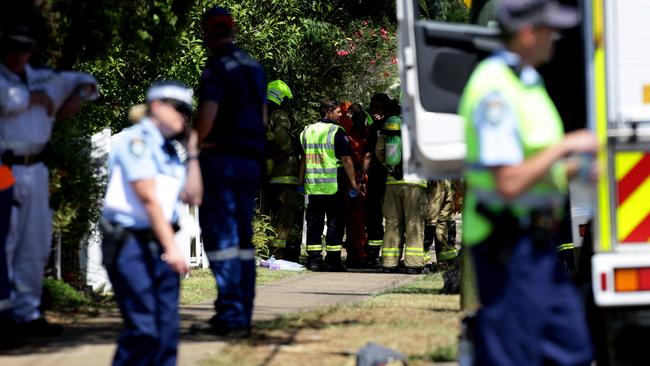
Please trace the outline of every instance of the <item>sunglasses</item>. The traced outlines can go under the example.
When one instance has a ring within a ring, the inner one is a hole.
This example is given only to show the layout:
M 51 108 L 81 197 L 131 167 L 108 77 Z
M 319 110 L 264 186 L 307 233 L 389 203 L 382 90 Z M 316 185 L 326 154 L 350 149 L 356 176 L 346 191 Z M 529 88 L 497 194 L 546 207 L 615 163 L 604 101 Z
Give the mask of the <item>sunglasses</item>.
M 180 113 L 188 120 L 190 120 L 192 116 L 192 108 L 190 107 L 186 104 L 172 99 L 163 99 L 162 101 L 167 104 L 173 106 L 176 111 Z

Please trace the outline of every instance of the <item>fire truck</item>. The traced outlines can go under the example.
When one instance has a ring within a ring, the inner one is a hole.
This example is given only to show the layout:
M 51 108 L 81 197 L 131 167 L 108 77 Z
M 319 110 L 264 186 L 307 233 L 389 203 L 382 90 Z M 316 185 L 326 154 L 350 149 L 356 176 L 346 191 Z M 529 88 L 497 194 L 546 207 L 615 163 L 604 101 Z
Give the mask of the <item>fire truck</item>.
M 650 0 L 567 0 L 561 2 L 578 7 L 581 13 L 582 25 L 564 33 L 556 43 L 556 55 L 540 71 L 564 121 L 566 131 L 587 127 L 596 133 L 602 148 L 595 158 L 602 174 L 596 183 L 575 181 L 570 184 L 571 211 L 573 239 L 578 257 L 575 279 L 584 296 L 597 353 L 597 365 L 650 365 L 650 352 L 643 347 L 650 339 Z M 466 82 L 477 63 L 500 47 L 498 27 L 492 26 L 494 0 L 465 1 L 471 8 L 472 24 L 444 23 L 418 18 L 418 0 L 397 0 L 401 80 L 403 91 L 403 156 L 405 173 L 433 179 L 461 176 L 466 150 L 462 118 L 457 115 L 458 103 Z

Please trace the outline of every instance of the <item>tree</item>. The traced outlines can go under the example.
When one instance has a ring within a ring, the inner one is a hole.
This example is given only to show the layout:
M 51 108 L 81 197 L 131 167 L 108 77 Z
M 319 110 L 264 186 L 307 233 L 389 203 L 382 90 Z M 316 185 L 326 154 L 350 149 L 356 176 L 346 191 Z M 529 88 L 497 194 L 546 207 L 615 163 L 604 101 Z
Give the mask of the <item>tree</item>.
M 237 25 L 236 43 L 264 65 L 269 79 L 281 79 L 289 83 L 295 97 L 291 107 L 297 130 L 319 118 L 316 112 L 320 99 L 329 98 L 366 102 L 373 93 L 384 90 L 397 97 L 399 82 L 397 72 L 396 13 L 394 0 L 144 0 L 38 0 L 29 1 L 0 0 L 2 25 L 17 21 L 33 22 L 37 27 L 40 46 L 36 61 L 55 68 L 81 70 L 92 73 L 100 82 L 101 94 L 99 101 L 90 104 L 74 119 L 56 126 L 52 142 L 52 205 L 55 210 L 55 226 L 62 232 L 64 268 L 70 280 L 78 280 L 78 248 L 99 212 L 104 182 L 94 174 L 98 166 L 89 157 L 90 135 L 109 126 L 115 133 L 130 124 L 126 116 L 131 105 L 142 102 L 146 88 L 156 79 L 177 79 L 196 87 L 207 56 L 201 41 L 200 19 L 206 9 L 217 4 L 230 8 Z M 461 0 L 443 0 L 452 7 L 435 8 L 447 14 L 457 7 Z M 422 0 L 427 6 L 424 11 L 432 11 L 435 2 Z

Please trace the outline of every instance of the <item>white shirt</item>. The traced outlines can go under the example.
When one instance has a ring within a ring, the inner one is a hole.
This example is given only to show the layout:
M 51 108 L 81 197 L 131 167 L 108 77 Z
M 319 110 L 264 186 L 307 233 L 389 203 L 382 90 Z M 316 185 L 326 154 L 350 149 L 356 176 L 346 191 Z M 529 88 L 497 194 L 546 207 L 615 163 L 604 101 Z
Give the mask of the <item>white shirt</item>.
M 12 150 L 15 155 L 35 154 L 41 152 L 50 138 L 56 113 L 80 84 L 93 84 L 98 91 L 97 82 L 90 74 L 79 72 L 56 72 L 48 68 L 36 69 L 27 64 L 26 69 L 26 82 L 22 81 L 20 77 L 12 72 L 0 62 L 0 151 Z M 51 116 L 47 114 L 47 110 L 41 105 L 30 105 L 30 95 L 31 91 L 43 91 L 52 99 L 54 106 L 54 111 Z M 92 101 L 97 98 L 97 92 L 87 98 Z

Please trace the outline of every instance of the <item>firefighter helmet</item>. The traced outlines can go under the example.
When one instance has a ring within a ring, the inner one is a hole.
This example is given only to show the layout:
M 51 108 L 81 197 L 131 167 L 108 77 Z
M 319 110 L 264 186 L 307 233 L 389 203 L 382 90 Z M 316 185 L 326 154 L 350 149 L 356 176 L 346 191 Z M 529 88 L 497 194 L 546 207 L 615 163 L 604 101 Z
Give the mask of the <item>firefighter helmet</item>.
M 288 85 L 284 81 L 280 80 L 275 80 L 268 83 L 267 88 L 267 99 L 272 102 L 278 105 L 281 105 L 284 98 L 292 99 L 293 97 L 292 93 Z

